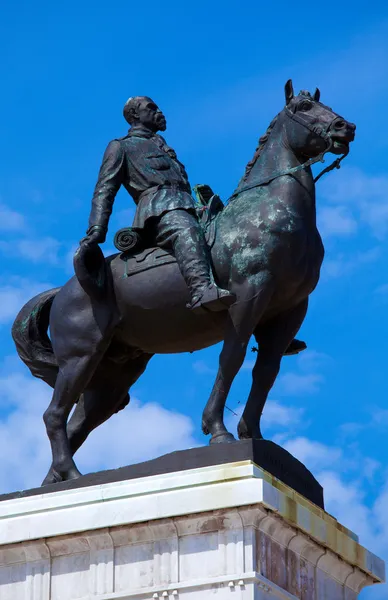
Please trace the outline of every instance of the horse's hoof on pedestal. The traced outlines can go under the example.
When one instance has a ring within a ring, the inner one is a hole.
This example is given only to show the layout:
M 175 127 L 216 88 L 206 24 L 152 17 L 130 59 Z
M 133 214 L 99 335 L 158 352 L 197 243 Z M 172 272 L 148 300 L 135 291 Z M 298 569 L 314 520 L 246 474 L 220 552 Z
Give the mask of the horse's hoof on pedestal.
M 73 467 L 66 472 L 63 476 L 58 473 L 55 469 L 51 468 L 46 477 L 43 481 L 41 485 L 44 486 L 70 480 L 76 479 L 82 476 L 82 475 L 76 467 Z
M 239 440 L 243 440 L 252 439 L 259 440 L 264 439 L 261 433 L 260 427 L 256 427 L 254 431 L 248 429 L 247 425 L 244 423 L 240 423 L 238 426 L 237 431 Z
M 53 472 L 51 468 L 50 470 L 43 481 L 41 485 L 42 486 L 44 486 L 52 484 L 57 483 L 57 480 L 56 480 Z
M 227 432 L 223 432 L 218 434 L 212 436 L 212 437 L 209 443 L 210 445 L 217 444 L 228 443 L 232 443 L 237 442 L 235 438 L 231 433 Z

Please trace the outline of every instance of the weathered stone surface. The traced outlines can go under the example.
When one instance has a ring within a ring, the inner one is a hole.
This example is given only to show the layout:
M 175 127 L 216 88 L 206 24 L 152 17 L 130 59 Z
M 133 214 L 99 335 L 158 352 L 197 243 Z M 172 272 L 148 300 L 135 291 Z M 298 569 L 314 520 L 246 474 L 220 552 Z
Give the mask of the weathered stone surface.
M 0 600 L 104 600 L 139 598 L 202 600 L 208 598 L 250 600 L 355 600 L 363 586 L 380 582 L 384 577 L 384 564 L 357 543 L 354 534 L 349 533 L 330 516 L 279 482 L 274 486 L 269 483 L 270 476 L 249 461 L 168 474 L 0 502 Z

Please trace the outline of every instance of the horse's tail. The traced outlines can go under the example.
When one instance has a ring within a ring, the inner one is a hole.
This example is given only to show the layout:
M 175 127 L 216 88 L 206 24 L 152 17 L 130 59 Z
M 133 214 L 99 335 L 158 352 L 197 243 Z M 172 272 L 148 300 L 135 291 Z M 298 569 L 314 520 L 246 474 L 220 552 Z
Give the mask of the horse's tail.
M 52 303 L 60 288 L 55 288 L 37 295 L 26 303 L 17 316 L 12 327 L 12 336 L 19 356 L 35 377 L 42 379 L 50 386 L 54 387 L 58 371 L 58 367 L 48 334 L 49 318 Z

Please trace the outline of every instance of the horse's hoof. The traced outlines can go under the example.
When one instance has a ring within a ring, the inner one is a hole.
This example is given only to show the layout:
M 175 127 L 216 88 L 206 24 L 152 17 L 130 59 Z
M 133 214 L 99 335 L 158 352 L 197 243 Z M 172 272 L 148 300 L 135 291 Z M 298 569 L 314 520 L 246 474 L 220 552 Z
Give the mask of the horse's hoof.
M 50 470 L 43 481 L 41 485 L 42 486 L 44 486 L 56 483 L 58 482 L 55 477 L 53 472 L 51 468 Z
M 67 471 L 61 476 L 55 469 L 51 468 L 45 479 L 43 481 L 41 485 L 44 486 L 70 480 L 76 479 L 82 476 L 82 475 L 75 466 Z
M 82 475 L 82 474 L 75 466 L 71 468 L 65 473 L 65 475 L 62 480 L 68 481 L 70 480 L 77 479 L 83 476 Z
M 260 427 L 255 428 L 253 432 L 248 430 L 247 426 L 245 424 L 239 424 L 237 430 L 239 440 L 243 440 L 252 439 L 259 440 L 264 439 L 261 433 Z
M 51 468 L 48 473 L 46 477 L 42 483 L 42 486 L 58 483 L 64 481 L 64 479 L 57 471 L 52 468 Z
M 211 445 L 215 444 L 230 443 L 235 443 L 236 441 L 235 437 L 229 432 L 224 432 L 217 434 L 213 435 L 209 443 Z

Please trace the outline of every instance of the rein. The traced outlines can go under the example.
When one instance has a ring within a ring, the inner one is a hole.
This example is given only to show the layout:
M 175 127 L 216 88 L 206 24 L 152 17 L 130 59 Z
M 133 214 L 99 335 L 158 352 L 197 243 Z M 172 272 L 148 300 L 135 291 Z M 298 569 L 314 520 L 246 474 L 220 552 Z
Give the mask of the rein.
M 318 162 L 325 163 L 324 155 L 329 152 L 333 144 L 333 142 L 327 130 L 326 131 L 319 126 L 311 126 L 309 122 L 304 120 L 297 114 L 293 113 L 285 106 L 285 111 L 288 117 L 297 122 L 322 138 L 323 138 L 327 145 L 326 149 L 320 154 L 317 157 L 308 159 L 305 163 L 299 165 L 276 173 L 256 183 L 237 190 L 231 197 L 231 199 L 235 198 L 238 195 L 249 190 L 266 185 L 278 178 L 287 175 L 293 175 L 298 172 L 305 169 Z M 348 152 L 345 152 L 341 157 L 334 160 L 333 163 L 328 166 L 319 173 L 314 179 L 314 184 L 325 174 L 335 169 L 340 169 L 342 160 L 347 156 Z M 330 122 L 328 129 L 330 128 L 331 124 Z

